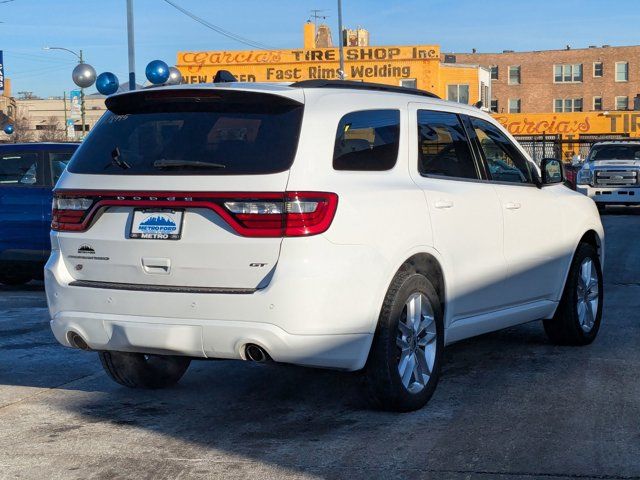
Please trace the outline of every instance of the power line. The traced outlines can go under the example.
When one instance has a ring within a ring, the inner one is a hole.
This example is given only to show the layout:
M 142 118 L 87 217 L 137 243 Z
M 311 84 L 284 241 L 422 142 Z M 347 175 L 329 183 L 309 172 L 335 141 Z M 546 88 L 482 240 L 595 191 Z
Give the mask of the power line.
M 275 50 L 276 48 L 257 42 L 251 40 L 240 36 L 211 23 L 178 5 L 169 0 L 162 0 L 167 4 L 178 10 L 185 15 L 204 26 L 218 33 L 231 39 L 249 46 L 262 50 Z

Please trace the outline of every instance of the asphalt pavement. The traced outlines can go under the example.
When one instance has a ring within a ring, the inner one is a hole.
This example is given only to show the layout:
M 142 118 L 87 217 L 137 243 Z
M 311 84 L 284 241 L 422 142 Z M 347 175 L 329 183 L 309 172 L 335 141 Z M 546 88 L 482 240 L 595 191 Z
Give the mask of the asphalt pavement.
M 43 288 L 38 282 L 21 288 L 0 287 L 0 478 L 49 479 L 325 478 L 446 479 L 617 479 L 640 478 L 640 210 L 613 209 L 603 217 L 607 233 L 604 319 L 598 340 L 589 347 L 560 347 L 549 344 L 539 321 L 451 345 L 446 351 L 442 380 L 430 404 L 420 411 L 401 415 L 372 411 L 359 399 L 357 375 L 292 367 L 221 361 L 195 361 L 178 387 L 160 391 L 133 391 L 112 383 L 103 372 L 96 354 L 59 347 L 50 332 Z

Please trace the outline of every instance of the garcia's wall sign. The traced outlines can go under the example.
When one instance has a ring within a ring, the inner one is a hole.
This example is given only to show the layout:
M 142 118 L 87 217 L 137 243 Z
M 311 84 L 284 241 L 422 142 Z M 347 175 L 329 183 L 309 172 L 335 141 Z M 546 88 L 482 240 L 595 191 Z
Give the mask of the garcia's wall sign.
M 585 113 L 560 113 L 538 114 L 494 114 L 494 118 L 502 124 L 513 135 L 539 135 L 546 134 L 550 135 L 577 136 L 584 134 L 627 134 L 631 136 L 640 136 L 640 112 L 612 112 L 607 114 L 595 112 Z
M 339 53 L 337 48 L 316 49 L 256 51 L 225 51 L 179 52 L 177 58 L 177 66 L 181 71 L 186 83 L 202 83 L 211 82 L 217 71 L 223 69 L 230 71 L 241 81 L 255 82 L 260 81 L 275 82 L 296 81 L 310 79 L 339 79 Z M 437 80 L 440 54 L 439 47 L 430 45 L 413 46 L 367 47 L 353 47 L 345 48 L 345 71 L 347 78 L 356 80 L 383 81 L 398 84 L 400 79 L 416 79 L 419 87 L 432 89 L 432 81 Z

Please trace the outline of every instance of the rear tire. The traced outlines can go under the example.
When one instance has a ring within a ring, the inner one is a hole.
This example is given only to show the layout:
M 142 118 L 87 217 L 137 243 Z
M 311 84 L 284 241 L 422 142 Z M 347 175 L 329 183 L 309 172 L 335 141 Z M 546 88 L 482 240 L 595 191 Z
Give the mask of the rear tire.
M 404 272 L 397 275 L 388 289 L 381 311 L 376 332 L 365 369 L 365 380 L 370 401 L 375 407 L 385 410 L 404 412 L 416 410 L 424 406 L 434 393 L 439 378 L 444 341 L 443 314 L 440 301 L 434 287 L 425 276 L 412 272 Z
M 188 368 L 191 361 L 189 357 L 157 355 L 150 355 L 135 353 L 104 351 L 98 353 L 104 370 L 113 381 L 130 388 L 159 389 L 175 385 L 182 377 Z
M 601 324 L 603 300 L 603 276 L 597 251 L 591 244 L 581 243 L 578 248 L 573 258 L 561 300 L 553 319 L 543 321 L 546 334 L 553 343 L 561 345 L 586 345 L 591 343 L 595 340 Z

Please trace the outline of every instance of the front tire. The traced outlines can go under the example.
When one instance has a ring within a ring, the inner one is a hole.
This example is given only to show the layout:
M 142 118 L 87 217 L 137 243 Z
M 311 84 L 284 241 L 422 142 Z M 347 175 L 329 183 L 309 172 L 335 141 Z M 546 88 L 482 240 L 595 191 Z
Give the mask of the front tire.
M 373 405 L 384 410 L 404 412 L 416 410 L 424 406 L 434 393 L 439 378 L 444 341 L 443 315 L 440 300 L 434 287 L 425 276 L 413 272 L 399 273 L 389 287 L 380 315 L 378 325 L 365 370 L 365 379 L 370 399 Z
M 173 356 L 107 351 L 102 351 L 99 355 L 104 370 L 113 381 L 130 388 L 159 389 L 175 385 L 182 377 L 189 366 L 191 360 L 187 357 Z
M 592 245 L 584 243 L 579 245 L 572 261 L 564 291 L 559 305 L 553 319 L 544 320 L 544 329 L 550 340 L 554 343 L 561 345 L 586 345 L 591 343 L 595 340 L 601 324 L 603 299 L 603 279 L 601 267 L 597 251 Z

